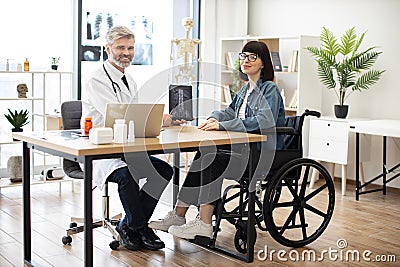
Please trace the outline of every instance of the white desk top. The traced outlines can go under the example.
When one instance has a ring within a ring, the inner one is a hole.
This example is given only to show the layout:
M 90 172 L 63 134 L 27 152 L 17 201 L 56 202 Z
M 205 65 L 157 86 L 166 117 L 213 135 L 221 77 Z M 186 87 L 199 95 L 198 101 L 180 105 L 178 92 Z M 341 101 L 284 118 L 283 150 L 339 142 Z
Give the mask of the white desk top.
M 385 136 L 396 137 L 400 138 L 400 120 L 367 120 L 365 121 L 356 121 L 350 122 L 350 127 L 349 131 L 359 133 L 374 135 Z

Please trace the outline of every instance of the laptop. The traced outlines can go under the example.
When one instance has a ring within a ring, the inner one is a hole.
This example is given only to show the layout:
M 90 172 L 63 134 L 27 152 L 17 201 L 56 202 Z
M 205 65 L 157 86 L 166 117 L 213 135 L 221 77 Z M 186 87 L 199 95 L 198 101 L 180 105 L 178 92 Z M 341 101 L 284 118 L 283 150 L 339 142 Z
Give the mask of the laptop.
M 162 121 L 164 110 L 164 104 L 131 104 L 111 103 L 107 103 L 106 107 L 105 122 L 105 127 L 113 127 L 116 119 L 125 119 L 127 126 L 130 120 L 134 120 L 134 125 L 135 137 L 155 137 L 159 136 L 161 129 L 162 125 Z

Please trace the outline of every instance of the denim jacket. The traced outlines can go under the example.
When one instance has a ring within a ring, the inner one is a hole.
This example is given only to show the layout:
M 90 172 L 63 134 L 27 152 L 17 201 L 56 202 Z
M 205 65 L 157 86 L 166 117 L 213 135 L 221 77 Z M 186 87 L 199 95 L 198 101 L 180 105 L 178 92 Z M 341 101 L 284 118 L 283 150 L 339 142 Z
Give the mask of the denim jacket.
M 248 97 L 245 112 L 245 119 L 238 118 L 239 110 L 242 104 L 250 84 L 248 83 L 242 87 L 240 91 L 236 94 L 231 103 L 226 109 L 212 112 L 210 116 L 218 120 L 220 130 L 238 131 L 245 132 L 253 132 L 262 129 L 266 129 L 274 127 L 284 126 L 285 120 L 285 113 L 283 101 L 278 87 L 276 84 L 270 81 L 263 82 L 259 78 L 254 89 Z M 276 147 L 278 149 L 282 148 L 284 139 L 278 136 Z

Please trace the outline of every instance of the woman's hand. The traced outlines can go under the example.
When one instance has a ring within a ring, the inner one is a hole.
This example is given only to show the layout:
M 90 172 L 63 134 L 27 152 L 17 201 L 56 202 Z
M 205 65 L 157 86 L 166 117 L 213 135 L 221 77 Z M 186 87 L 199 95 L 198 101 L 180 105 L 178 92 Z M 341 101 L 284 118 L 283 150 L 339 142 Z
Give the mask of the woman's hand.
M 163 127 L 168 127 L 174 125 L 180 125 L 186 123 L 186 121 L 184 120 L 173 120 L 171 115 L 169 114 L 163 114 Z
M 198 126 L 198 129 L 205 130 L 205 131 L 212 130 L 219 130 L 219 121 L 214 118 L 209 118 L 209 119 Z

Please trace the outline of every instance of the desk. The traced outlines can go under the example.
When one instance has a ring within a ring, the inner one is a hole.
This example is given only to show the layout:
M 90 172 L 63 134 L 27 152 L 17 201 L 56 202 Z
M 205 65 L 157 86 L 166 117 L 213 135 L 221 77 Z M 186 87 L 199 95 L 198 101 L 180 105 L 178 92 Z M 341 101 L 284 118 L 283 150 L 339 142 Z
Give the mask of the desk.
M 30 181 L 29 177 L 30 169 L 30 149 L 35 149 L 81 163 L 84 163 L 84 243 L 84 258 L 85 266 L 93 266 L 92 199 L 92 161 L 97 159 L 118 158 L 122 157 L 126 153 L 135 153 L 146 152 L 152 154 L 174 153 L 174 176 L 173 181 L 174 185 L 179 185 L 179 157 L 179 153 L 183 151 L 194 151 L 204 147 L 213 147 L 217 145 L 236 144 L 241 144 L 255 146 L 256 142 L 265 141 L 267 136 L 237 132 L 213 131 L 203 131 L 191 126 L 176 126 L 167 128 L 156 138 L 136 138 L 134 142 L 123 144 L 116 144 L 94 145 L 88 139 L 82 138 L 72 138 L 61 131 L 54 131 L 13 133 L 13 138 L 23 141 L 23 215 L 24 219 L 23 223 L 24 235 L 23 239 L 25 263 L 30 266 L 34 266 L 31 256 L 31 214 L 30 191 Z M 253 261 L 254 253 L 254 244 L 249 240 L 248 252 L 243 260 L 249 262 Z M 254 209 L 254 200 L 255 196 L 254 192 L 250 192 L 249 209 Z M 248 225 L 254 225 L 254 212 L 249 212 Z M 179 186 L 174 186 L 174 195 L 175 197 Z M 249 238 L 255 238 L 249 229 L 248 234 Z
M 387 157 L 387 137 L 391 137 L 400 138 L 400 120 L 370 120 L 368 121 L 360 121 L 352 122 L 350 126 L 350 131 L 356 133 L 356 166 L 360 166 L 358 164 L 360 161 L 359 148 L 360 150 L 359 141 L 359 135 L 364 134 L 382 136 L 383 138 L 383 155 L 382 166 L 383 168 L 382 173 L 373 178 L 367 182 L 360 184 L 360 171 L 358 167 L 356 167 L 356 200 L 359 200 L 359 195 L 379 191 L 383 191 L 384 196 L 386 193 L 386 184 L 399 176 L 400 176 L 400 173 L 393 175 L 391 178 L 387 179 L 387 175 L 393 172 L 400 167 L 400 163 L 391 168 L 388 168 L 386 163 Z M 382 187 L 378 189 L 359 191 L 369 184 L 375 181 L 380 178 L 382 178 Z

